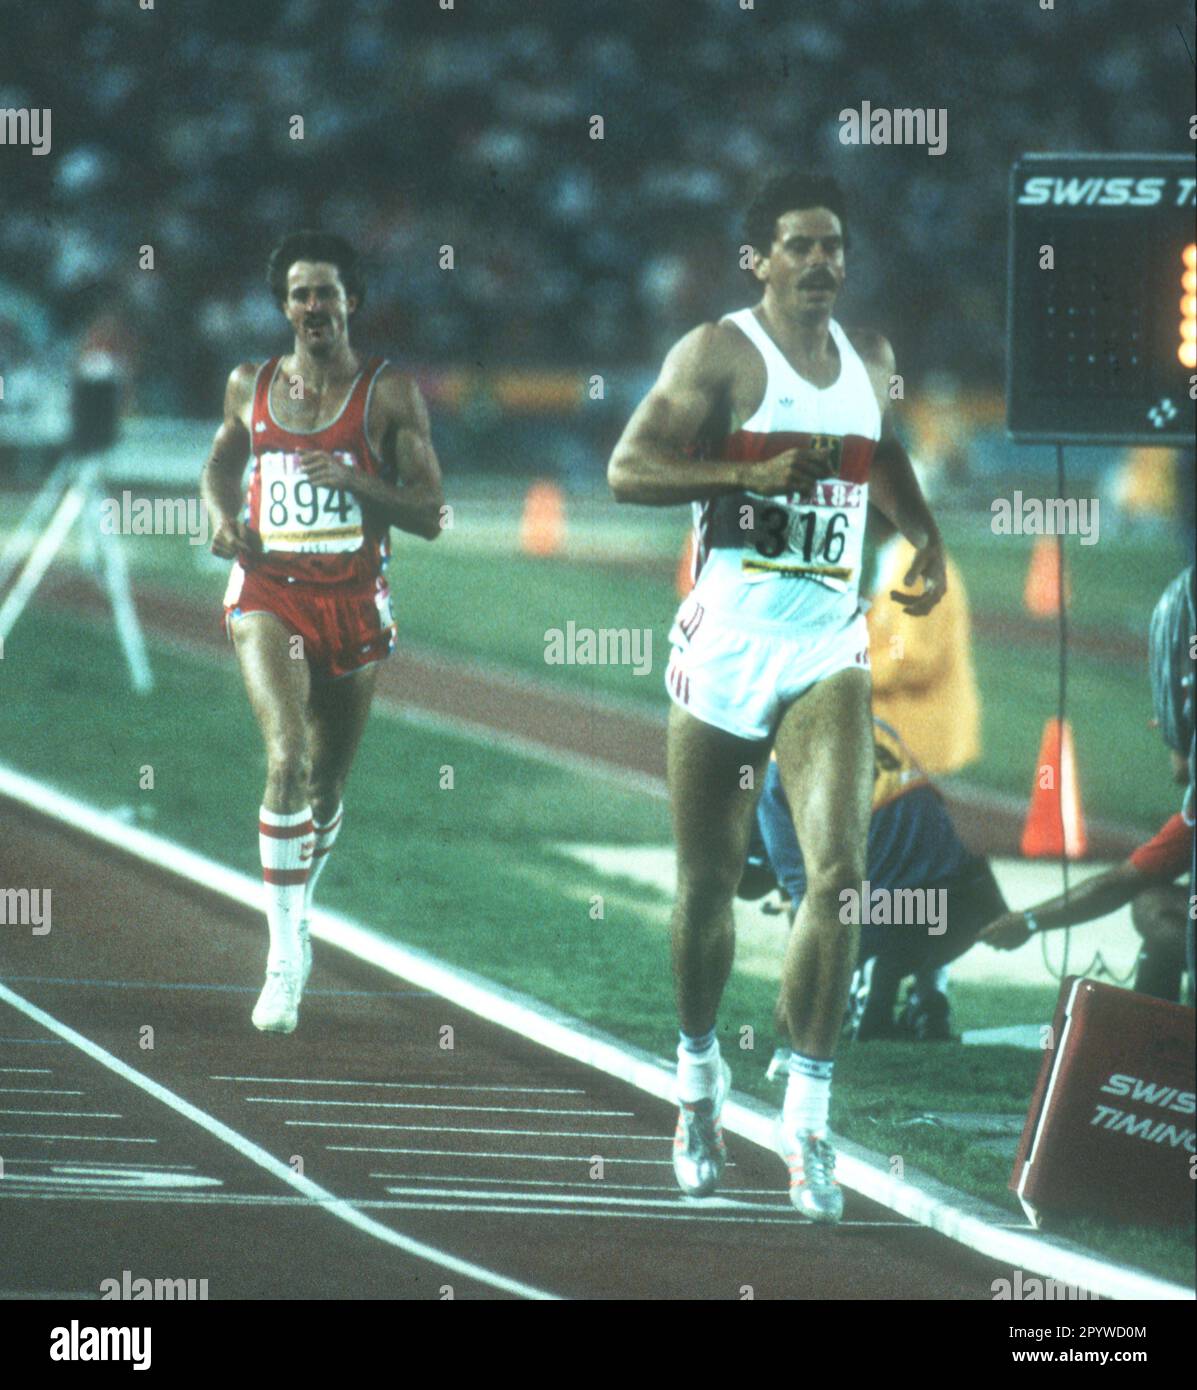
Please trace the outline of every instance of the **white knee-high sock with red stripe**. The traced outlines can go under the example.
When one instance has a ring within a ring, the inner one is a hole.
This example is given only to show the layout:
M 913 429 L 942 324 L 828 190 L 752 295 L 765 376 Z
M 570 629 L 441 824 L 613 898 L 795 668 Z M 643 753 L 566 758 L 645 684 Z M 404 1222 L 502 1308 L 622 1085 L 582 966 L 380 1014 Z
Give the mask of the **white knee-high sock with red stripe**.
M 310 806 L 293 813 L 276 813 L 261 807 L 259 815 L 259 838 L 261 862 L 266 891 L 270 943 L 266 971 L 297 970 L 300 964 L 300 946 L 299 929 L 303 917 L 306 885 L 309 877 L 315 839 Z
M 310 910 L 316 885 L 326 863 L 329 854 L 340 832 L 344 807 L 339 803 L 335 812 L 327 824 L 314 823 L 315 840 L 310 872 L 306 883 L 303 915 L 306 920 Z

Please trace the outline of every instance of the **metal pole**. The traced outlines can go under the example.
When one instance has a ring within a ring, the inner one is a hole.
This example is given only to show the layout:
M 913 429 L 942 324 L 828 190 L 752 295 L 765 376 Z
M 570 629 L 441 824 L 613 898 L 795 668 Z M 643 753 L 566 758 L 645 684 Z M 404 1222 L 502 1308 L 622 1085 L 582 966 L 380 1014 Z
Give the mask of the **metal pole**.
M 2 590 L 13 573 L 27 555 L 46 522 L 52 515 L 71 479 L 71 466 L 69 461 L 64 459 L 57 464 L 39 489 L 0 555 L 0 590 Z
M 77 482 L 65 492 L 49 526 L 33 549 L 12 588 L 0 608 L 0 643 L 7 638 L 58 552 L 83 508 L 86 500 L 86 489 Z

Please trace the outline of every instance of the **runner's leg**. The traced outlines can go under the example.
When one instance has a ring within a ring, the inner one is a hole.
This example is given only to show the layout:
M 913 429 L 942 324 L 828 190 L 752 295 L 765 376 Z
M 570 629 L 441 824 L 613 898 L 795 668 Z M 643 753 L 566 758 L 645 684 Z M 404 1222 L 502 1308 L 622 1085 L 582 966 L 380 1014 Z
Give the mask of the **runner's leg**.
M 309 806 L 311 761 L 305 713 L 312 681 L 306 660 L 292 656 L 291 636 L 285 624 L 271 613 L 250 611 L 232 622 L 233 640 L 249 700 L 265 744 L 267 770 L 263 806 L 268 810 L 282 815 L 295 812 Z
M 367 722 L 377 680 L 378 666 L 372 665 L 339 679 L 313 681 L 307 711 L 309 745 L 312 751 L 311 796 L 316 842 L 305 899 L 305 921 L 310 910 L 317 883 L 341 829 L 343 790 Z
M 707 724 L 674 705 L 670 709 L 668 740 L 668 779 L 677 857 L 677 893 L 672 922 L 672 954 L 678 1015 L 682 1032 L 697 1038 L 715 1027 L 717 1007 L 730 972 L 734 954 L 733 899 L 742 871 L 757 796 L 768 759 L 769 743 L 746 741 Z
M 730 1071 L 721 1056 L 715 1028 L 718 1005 L 731 968 L 734 951 L 733 898 L 741 875 L 757 794 L 768 756 L 768 742 L 749 742 L 704 723 L 675 705 L 671 708 L 668 741 L 668 772 L 677 854 L 677 893 L 673 917 L 672 948 L 677 1005 L 682 1034 L 678 1049 L 677 1095 L 679 1110 L 672 1162 L 679 1187 L 692 1198 L 710 1195 L 716 1188 L 726 1165 L 726 1149 L 720 1129 L 720 1113 L 730 1085 Z
M 310 756 L 304 714 L 311 683 L 307 661 L 292 654 L 291 634 L 284 623 L 272 613 L 249 612 L 232 623 L 232 636 L 252 709 L 264 738 L 267 767 L 266 784 L 259 816 L 259 845 L 266 892 L 270 944 L 267 960 L 267 984 L 254 1012 L 254 1024 L 265 1031 L 291 1032 L 295 1025 L 302 971 L 301 924 L 314 840 L 309 799 Z
M 859 927 L 841 922 L 840 891 L 851 887 L 859 893 L 865 875 L 867 836 L 872 800 L 874 751 L 870 705 L 870 677 L 864 670 L 846 669 L 818 683 L 788 708 L 779 728 L 776 744 L 779 769 L 806 868 L 807 890 L 791 933 L 783 967 L 781 1006 L 795 1051 L 811 1058 L 829 1059 L 834 1055 L 858 948 Z
M 326 825 L 333 819 L 340 805 L 345 784 L 366 726 L 376 686 L 379 666 L 374 664 L 335 680 L 312 680 L 306 711 L 306 720 L 311 758 L 310 792 L 313 814 L 317 825 Z

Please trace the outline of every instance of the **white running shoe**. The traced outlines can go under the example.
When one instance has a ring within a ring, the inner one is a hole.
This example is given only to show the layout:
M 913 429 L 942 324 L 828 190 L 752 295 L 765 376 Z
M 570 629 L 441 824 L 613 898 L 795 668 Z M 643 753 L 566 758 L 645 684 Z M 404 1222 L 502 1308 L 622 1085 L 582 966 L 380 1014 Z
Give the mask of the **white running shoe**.
M 296 1029 L 298 1018 L 298 1009 L 302 992 L 302 986 L 299 971 L 270 970 L 267 974 L 265 984 L 252 1014 L 252 1023 L 259 1031 L 289 1034 Z
M 312 969 L 312 945 L 308 923 L 305 919 L 301 924 L 299 931 L 301 954 L 300 987 L 301 991 L 306 988 Z
M 694 1102 L 680 1102 L 673 1149 L 673 1165 L 679 1188 L 690 1197 L 706 1197 L 714 1192 L 725 1168 L 727 1155 L 720 1124 L 722 1106 L 730 1090 L 731 1074 L 727 1063 L 720 1059 L 715 1097 Z
M 790 1198 L 793 1206 L 811 1221 L 832 1224 L 840 1222 L 843 1214 L 843 1195 L 841 1187 L 834 1179 L 835 1151 L 826 1137 L 809 1134 L 800 1134 L 787 1128 L 783 1114 L 775 1124 L 775 1142 L 777 1151 L 786 1163 L 790 1173 Z

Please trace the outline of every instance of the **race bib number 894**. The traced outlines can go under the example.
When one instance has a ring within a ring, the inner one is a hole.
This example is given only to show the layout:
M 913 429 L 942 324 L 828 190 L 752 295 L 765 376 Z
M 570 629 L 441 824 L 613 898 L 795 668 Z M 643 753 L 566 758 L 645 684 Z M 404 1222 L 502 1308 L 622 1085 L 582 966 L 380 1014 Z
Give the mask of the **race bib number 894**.
M 267 452 L 260 457 L 260 483 L 259 528 L 264 550 L 314 554 L 351 552 L 360 548 L 363 542 L 362 512 L 358 500 L 351 492 L 312 483 L 302 470 L 299 453 Z M 354 466 L 353 455 L 339 451 L 332 456 L 346 466 Z

